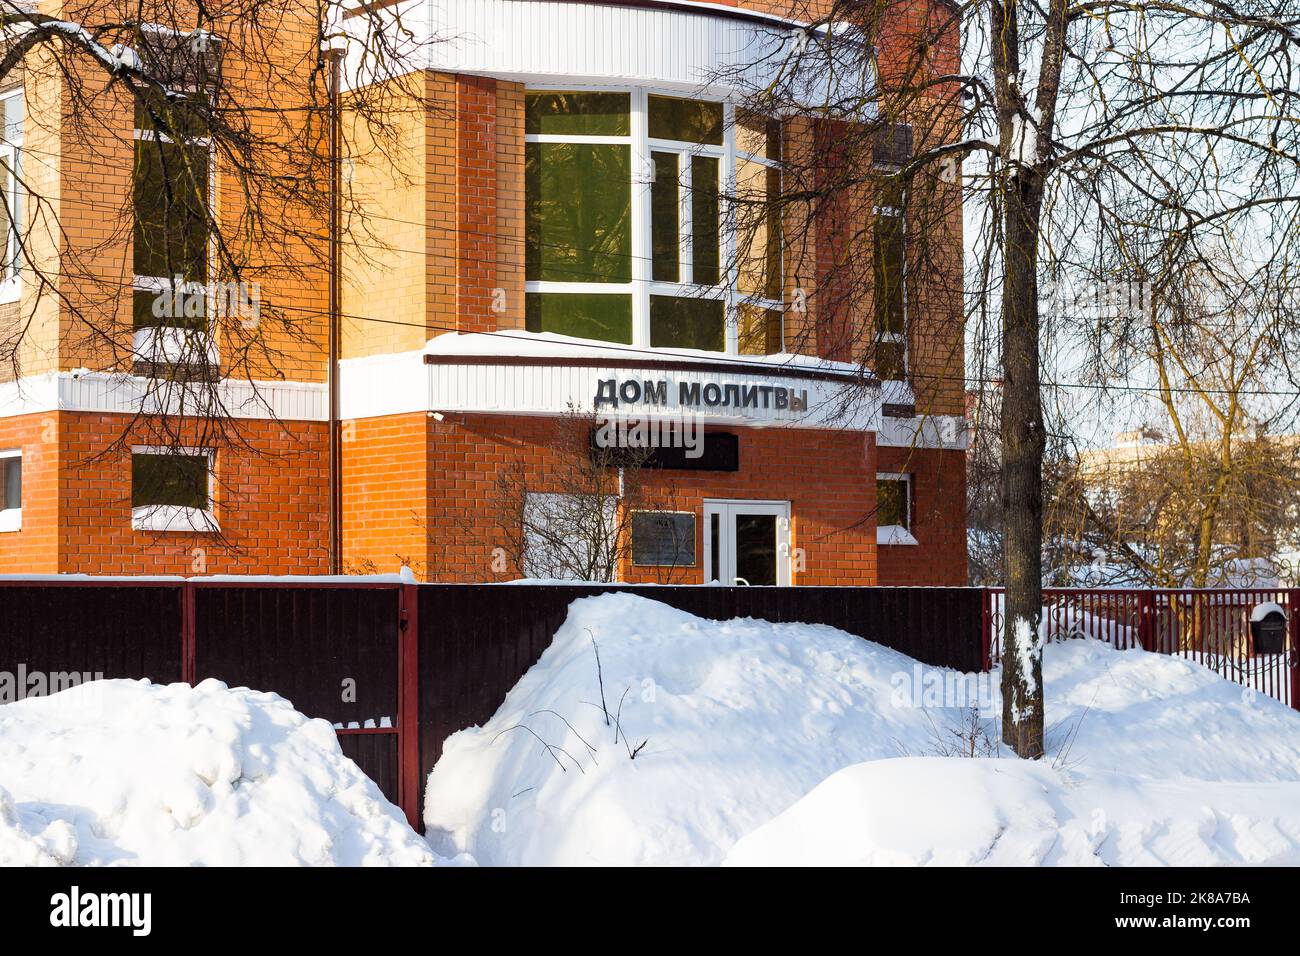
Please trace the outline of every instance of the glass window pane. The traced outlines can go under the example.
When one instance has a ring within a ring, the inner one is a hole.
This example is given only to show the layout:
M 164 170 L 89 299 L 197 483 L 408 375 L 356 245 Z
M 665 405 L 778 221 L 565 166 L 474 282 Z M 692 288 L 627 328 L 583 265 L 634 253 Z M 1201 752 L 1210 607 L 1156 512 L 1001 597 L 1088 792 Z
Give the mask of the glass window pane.
M 763 355 L 776 354 L 783 351 L 783 315 L 780 310 L 763 308 L 748 304 L 742 304 L 738 307 L 739 319 L 738 350 L 740 354 Z
M 170 140 L 182 142 L 204 137 L 209 134 L 207 119 L 204 114 L 207 104 L 198 99 L 190 100 L 168 100 L 161 90 L 152 89 L 144 92 L 135 105 L 135 125 L 137 129 L 161 132 Z
M 653 95 L 649 97 L 648 110 L 649 136 L 653 139 L 666 139 L 700 144 L 723 145 L 723 104 Z
M 877 207 L 873 232 L 874 244 L 873 259 L 875 314 L 877 331 L 902 334 L 905 323 L 904 273 L 905 269 L 905 238 L 903 209 L 900 200 L 885 196 Z
M 720 562 L 722 543 L 720 536 L 720 515 L 716 511 L 710 515 L 711 546 L 710 559 L 709 581 L 720 581 Z
M 209 154 L 206 147 L 185 146 L 153 140 L 137 140 L 134 175 L 134 274 L 145 276 L 170 277 L 179 274 L 188 280 L 207 281 L 208 234 L 206 217 Z
M 780 159 L 780 125 L 778 121 L 744 110 L 738 110 L 736 116 L 735 131 L 736 149 L 740 152 L 775 161 Z
M 17 237 L 14 224 L 16 220 L 15 197 L 15 178 L 11 172 L 9 156 L 2 156 L 0 160 L 0 278 L 9 278 L 13 273 L 13 259 L 17 250 Z
M 631 295 L 546 293 L 527 293 L 526 298 L 526 329 L 531 332 L 549 332 L 583 338 L 628 344 L 632 342 L 632 302 Z
M 18 142 L 22 139 L 25 114 L 25 103 L 24 94 L 20 93 L 0 100 L 0 132 L 5 142 L 12 143 Z
M 723 300 L 686 297 L 652 296 L 650 302 L 651 346 L 721 351 L 725 350 L 725 309 Z
M 21 494 L 22 460 L 20 456 L 0 458 L 0 490 L 3 494 L 3 499 L 0 503 L 0 507 L 6 510 L 21 508 Z
M 720 254 L 719 250 L 720 232 L 719 160 L 713 157 L 693 156 L 691 160 L 692 178 L 691 186 L 693 283 L 703 285 L 716 285 L 720 279 Z
M 166 454 L 141 453 L 132 455 L 132 507 L 169 505 L 205 509 L 209 506 L 209 463 L 207 455 Z
M 778 202 L 780 187 L 780 171 L 761 164 L 741 159 L 737 162 L 736 205 L 736 233 L 738 268 L 738 286 L 741 292 L 774 300 L 781 299 L 782 288 L 780 212 Z
M 735 546 L 736 576 L 752 586 L 773 586 L 777 584 L 777 519 L 775 515 L 737 514 L 735 518 Z
M 656 177 L 651 187 L 652 273 L 654 281 L 679 282 L 680 278 L 680 185 L 678 163 L 678 154 L 672 153 L 654 152 L 652 157 Z
M 874 233 L 874 266 L 875 308 L 877 329 L 883 332 L 900 333 L 904 332 L 904 242 L 901 216 L 880 216 L 877 221 Z
M 625 282 L 631 280 L 631 154 L 629 146 L 598 144 L 530 143 L 526 144 L 526 278 L 530 280 L 582 282 Z
M 526 134 L 627 136 L 630 132 L 630 94 L 610 92 L 552 92 L 526 95 Z
M 906 379 L 906 362 L 905 347 L 903 343 L 898 341 L 877 341 L 874 346 L 875 354 L 875 372 L 879 379 L 901 381 Z
M 158 327 L 190 329 L 196 331 L 205 331 L 209 328 L 206 316 L 206 293 L 202 285 L 190 291 L 182 290 L 178 296 L 169 289 L 158 291 L 137 289 L 133 293 L 133 328 L 137 330 Z
M 876 522 L 878 527 L 895 526 L 907 528 L 909 524 L 908 518 L 907 497 L 908 483 L 902 479 L 877 480 L 877 509 Z

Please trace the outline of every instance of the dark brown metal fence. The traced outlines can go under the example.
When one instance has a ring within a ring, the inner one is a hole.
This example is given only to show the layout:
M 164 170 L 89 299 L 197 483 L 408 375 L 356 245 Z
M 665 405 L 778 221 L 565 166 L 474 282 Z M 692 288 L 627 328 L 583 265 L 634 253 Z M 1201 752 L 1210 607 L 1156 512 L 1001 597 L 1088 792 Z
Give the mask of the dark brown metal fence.
M 307 715 L 334 724 L 342 748 L 415 823 L 416 727 L 414 712 L 415 634 L 402 627 L 408 602 L 399 583 L 228 580 L 38 579 L 0 579 L 0 670 L 54 673 L 150 680 L 159 683 L 217 678 L 225 683 L 278 693 Z M 403 757 L 403 729 L 408 727 L 407 751 Z M 402 682 L 408 672 L 412 683 L 403 693 Z
M 455 585 L 411 585 L 394 581 L 40 578 L 0 580 L 0 670 L 69 671 L 160 682 L 197 682 L 208 677 L 285 696 L 301 712 L 333 723 L 343 749 L 415 823 L 425 778 L 450 733 L 489 720 L 510 689 L 550 644 L 574 599 L 612 591 L 631 590 L 702 617 L 719 620 L 741 617 L 826 624 L 899 650 L 928 663 L 970 671 L 981 667 L 982 590 L 961 588 L 779 588 Z

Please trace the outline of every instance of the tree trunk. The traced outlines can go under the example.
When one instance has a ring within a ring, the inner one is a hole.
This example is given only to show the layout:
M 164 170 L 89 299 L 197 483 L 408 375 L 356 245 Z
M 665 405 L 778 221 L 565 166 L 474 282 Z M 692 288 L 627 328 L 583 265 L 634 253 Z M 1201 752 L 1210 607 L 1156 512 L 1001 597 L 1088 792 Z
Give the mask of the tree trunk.
M 1034 172 L 1017 169 L 1005 194 L 1005 281 L 1002 308 L 1002 490 L 1005 599 L 1002 665 L 1003 739 L 1021 758 L 1038 759 L 1044 754 L 1044 718 L 1041 649 L 1038 634 L 1042 605 L 1042 464 L 1045 442 L 1040 386 L 1038 299 L 1036 277 L 1041 187 Z

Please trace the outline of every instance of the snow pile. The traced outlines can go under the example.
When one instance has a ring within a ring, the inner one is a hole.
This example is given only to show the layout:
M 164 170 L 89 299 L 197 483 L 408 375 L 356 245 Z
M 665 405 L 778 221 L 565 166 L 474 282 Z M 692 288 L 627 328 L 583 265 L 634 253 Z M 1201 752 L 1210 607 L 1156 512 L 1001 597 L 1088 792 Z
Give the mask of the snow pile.
M 913 659 L 828 627 L 743 620 L 713 623 L 632 594 L 611 594 L 576 600 L 551 645 L 485 726 L 463 731 L 447 739 L 442 757 L 430 776 L 426 796 L 426 837 L 438 853 L 470 852 L 481 864 L 717 864 L 738 838 L 776 815 L 833 772 L 849 764 L 926 748 L 933 739 L 932 716 L 920 708 L 893 706 L 896 678 L 912 675 Z M 618 742 L 603 716 L 593 637 L 599 646 L 606 704 L 623 729 Z
M 861 763 L 836 773 L 779 817 L 739 841 L 728 856 L 728 865 L 866 864 L 1149 865 L 1300 864 L 1300 715 L 1264 696 L 1246 690 L 1189 661 L 1132 650 L 1122 652 L 1092 640 L 1048 646 L 1043 674 L 1047 688 L 1048 756 L 1047 760 L 925 758 Z
M 1004 754 L 972 759 L 950 755 L 962 749 L 986 754 L 995 744 L 996 724 L 970 709 L 973 689 L 985 715 L 1000 713 L 996 679 L 923 667 L 911 658 L 827 627 L 742 620 L 713 623 L 628 593 L 575 600 L 553 643 L 485 726 L 453 734 L 427 784 L 426 835 L 439 853 L 467 852 L 487 864 L 1020 863 L 1122 864 L 1300 863 L 1300 715 L 1188 661 L 1078 639 L 1046 648 L 1048 759 L 1030 764 Z M 599 644 L 605 699 L 623 730 L 605 724 L 592 636 Z
M 210 679 L 194 687 L 113 680 L 93 682 L 50 697 L 28 699 L 0 707 L 0 865 L 74 864 L 209 865 L 313 865 L 426 864 L 436 862 L 426 845 L 376 787 L 341 751 L 329 723 L 306 718 L 278 695 L 235 689 Z

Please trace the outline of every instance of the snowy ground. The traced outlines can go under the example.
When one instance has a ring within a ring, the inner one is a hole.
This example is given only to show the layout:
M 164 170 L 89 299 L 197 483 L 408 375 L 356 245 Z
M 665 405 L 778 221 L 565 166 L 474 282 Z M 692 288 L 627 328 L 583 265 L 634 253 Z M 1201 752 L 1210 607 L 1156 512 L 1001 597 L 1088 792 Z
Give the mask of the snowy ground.
M 1082 640 L 1048 646 L 1046 668 L 1050 758 L 1032 765 L 997 755 L 991 745 L 992 721 L 975 717 L 966 705 L 977 699 L 996 714 L 996 682 L 919 666 L 910 658 L 827 627 L 750 621 L 709 622 L 637 596 L 613 594 L 576 601 L 554 642 L 486 726 L 452 736 L 426 787 L 428 838 L 439 854 L 467 851 L 485 864 L 1026 863 L 1300 863 L 1300 715 L 1189 662 Z M 619 719 L 606 724 L 592 637 L 599 644 L 606 708 Z
M 1300 715 L 1190 662 L 1081 639 L 1047 646 L 1048 758 L 1035 764 L 1011 759 L 996 746 L 997 675 L 963 675 L 933 667 L 828 627 L 745 620 L 713 623 L 629 593 L 576 600 L 552 645 L 486 725 L 451 736 L 427 786 L 428 846 L 340 749 L 329 725 L 300 715 L 280 697 L 206 681 L 196 687 L 105 680 L 60 695 L 0 706 L 0 864 L 422 864 L 478 861 L 488 864 L 1300 864 Z
M 341 751 L 329 723 L 305 718 L 280 697 L 205 681 L 195 687 L 116 680 L 95 682 L 46 698 L 29 699 L 0 707 L 0 864 L 287 865 L 430 864 L 435 858 L 399 812 Z

